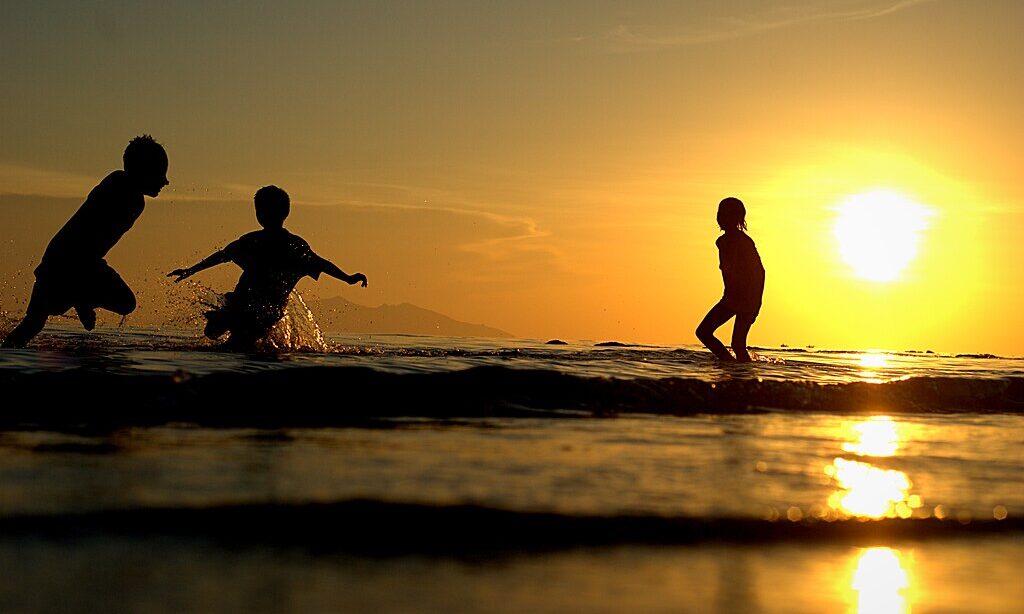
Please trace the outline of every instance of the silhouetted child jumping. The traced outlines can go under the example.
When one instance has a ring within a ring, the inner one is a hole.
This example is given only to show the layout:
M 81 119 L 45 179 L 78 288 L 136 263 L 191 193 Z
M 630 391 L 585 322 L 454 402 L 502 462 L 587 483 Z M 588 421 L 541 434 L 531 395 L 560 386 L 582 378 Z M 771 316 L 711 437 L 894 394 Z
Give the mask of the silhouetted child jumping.
M 746 234 L 745 211 L 743 203 L 737 198 L 729 197 L 720 201 L 716 220 L 724 233 L 716 240 L 724 285 L 724 297 L 713 306 L 696 329 L 696 335 L 705 346 L 721 360 L 733 360 L 726 347 L 715 337 L 714 332 L 732 317 L 736 316 L 732 338 L 732 347 L 737 361 L 747 362 L 751 360 L 747 348 L 747 335 L 760 310 L 765 278 L 765 271 L 753 240 Z
M 164 148 L 147 134 L 131 139 L 123 154 L 124 169 L 113 171 L 94 188 L 78 210 L 50 241 L 35 272 L 36 279 L 24 318 L 2 343 L 4 347 L 22 348 L 43 329 L 49 316 L 63 314 L 74 307 L 84 328 L 91 331 L 95 326 L 97 307 L 125 316 L 136 309 L 136 299 L 131 289 L 105 260 L 107 253 L 133 225 L 145 208 L 145 196 L 156 197 L 167 184 L 168 159 Z
M 283 228 L 283 224 L 289 213 L 290 201 L 287 192 L 275 186 L 266 186 L 256 192 L 254 199 L 257 220 L 264 229 L 248 233 L 190 268 L 173 270 L 168 276 L 175 276 L 179 282 L 201 271 L 226 262 L 235 262 L 243 271 L 234 290 L 226 294 L 223 307 L 206 312 L 207 323 L 204 334 L 215 340 L 230 331 L 229 345 L 238 349 L 248 349 L 267 334 L 284 315 L 288 297 L 299 280 L 307 275 L 317 280 L 322 272 L 350 284 L 360 283 L 365 288 L 367 284 L 367 277 L 360 273 L 349 275 L 327 260 L 314 253 L 306 241 Z

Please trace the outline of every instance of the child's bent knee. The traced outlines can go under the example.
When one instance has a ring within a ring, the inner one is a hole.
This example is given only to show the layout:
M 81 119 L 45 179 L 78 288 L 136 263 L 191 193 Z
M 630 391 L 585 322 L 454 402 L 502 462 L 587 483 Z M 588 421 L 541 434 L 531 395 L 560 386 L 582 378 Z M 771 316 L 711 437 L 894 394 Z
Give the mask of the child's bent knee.
M 112 311 L 118 315 L 127 316 L 136 310 L 137 306 L 137 301 L 134 295 L 132 294 L 121 298 L 113 307 Z

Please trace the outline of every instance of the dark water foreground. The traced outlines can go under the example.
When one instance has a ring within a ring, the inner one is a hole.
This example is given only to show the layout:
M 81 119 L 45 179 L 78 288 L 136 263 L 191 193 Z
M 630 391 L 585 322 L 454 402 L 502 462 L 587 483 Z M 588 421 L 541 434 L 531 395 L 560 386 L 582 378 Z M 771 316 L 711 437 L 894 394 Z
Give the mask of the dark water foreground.
M 980 379 L 924 376 L 883 383 L 858 382 L 826 384 L 812 382 L 739 379 L 711 382 L 690 378 L 615 379 L 520 367 L 478 366 L 463 370 L 422 373 L 391 373 L 358 366 L 344 367 L 310 366 L 258 372 L 128 374 L 77 368 L 53 372 L 0 371 L 0 386 L 11 403 L 0 417 L 0 428 L 96 429 L 186 423 L 199 425 L 272 428 L 345 426 L 391 417 L 447 418 L 512 416 L 603 417 L 635 413 L 686 416 L 702 414 L 734 414 L 774 410 L 839 414 L 916 413 L 1024 414 L 1024 378 Z
M 1017 612 L 1024 596 L 1017 567 L 1000 563 L 1020 560 L 1024 547 L 1019 541 L 986 538 L 864 547 L 780 544 L 756 547 L 726 544 L 691 547 L 636 546 L 594 547 L 483 557 L 437 557 L 409 554 L 384 558 L 347 554 L 312 554 L 307 551 L 253 547 L 226 548 L 191 539 L 88 537 L 70 543 L 31 539 L 0 543 L 0 568 L 15 571 L 0 578 L 4 611 L 161 612 L 707 612 L 802 613 L 839 612 Z
M 691 348 L 629 347 L 424 339 L 336 340 L 331 351 L 272 356 L 227 355 L 178 336 L 141 332 L 85 336 L 59 332 L 34 350 L 0 353 L 0 382 L 6 398 L 0 417 L 0 611 L 349 611 L 1018 612 L 1024 597 L 1018 566 L 1024 555 L 1024 396 L 1019 361 L 994 357 L 888 353 L 763 351 L 763 364 L 723 368 Z

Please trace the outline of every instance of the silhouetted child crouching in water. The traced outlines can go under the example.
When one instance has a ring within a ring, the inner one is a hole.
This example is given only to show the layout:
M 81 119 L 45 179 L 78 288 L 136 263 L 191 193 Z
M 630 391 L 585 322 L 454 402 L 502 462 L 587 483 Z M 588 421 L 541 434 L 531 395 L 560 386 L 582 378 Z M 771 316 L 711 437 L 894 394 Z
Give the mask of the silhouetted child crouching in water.
M 732 347 L 737 361 L 746 362 L 751 361 L 747 348 L 747 335 L 760 310 L 765 278 L 765 272 L 753 240 L 746 234 L 745 211 L 743 203 L 738 198 L 728 197 L 720 202 L 716 220 L 724 233 L 716 240 L 724 285 L 724 297 L 713 306 L 696 329 L 696 335 L 705 346 L 721 360 L 733 360 L 724 344 L 715 337 L 714 332 L 732 317 L 736 316 L 732 338 Z
M 167 184 L 168 159 L 164 148 L 148 134 L 131 139 L 123 154 L 123 170 L 112 171 L 91 191 L 83 204 L 50 241 L 35 272 L 36 279 L 23 320 L 3 341 L 3 347 L 22 348 L 43 329 L 49 316 L 60 315 L 74 308 L 85 330 L 93 330 L 96 320 L 96 309 L 101 308 L 125 316 L 136 310 L 136 298 L 131 289 L 105 259 L 108 252 L 134 224 L 145 208 L 145 196 L 156 197 Z
M 257 220 L 263 229 L 246 234 L 190 268 L 173 270 L 168 276 L 175 276 L 179 282 L 201 271 L 226 262 L 235 262 L 243 271 L 234 290 L 226 295 L 223 307 L 207 312 L 207 325 L 204 332 L 207 337 L 215 339 L 230 331 L 229 345 L 239 349 L 249 349 L 259 340 L 284 316 L 288 296 L 302 277 L 307 275 L 317 280 L 322 272 L 350 284 L 367 285 L 367 278 L 361 273 L 349 275 L 327 260 L 314 253 L 306 241 L 282 228 L 290 209 L 289 195 L 277 186 L 266 186 L 256 192 L 254 201 Z

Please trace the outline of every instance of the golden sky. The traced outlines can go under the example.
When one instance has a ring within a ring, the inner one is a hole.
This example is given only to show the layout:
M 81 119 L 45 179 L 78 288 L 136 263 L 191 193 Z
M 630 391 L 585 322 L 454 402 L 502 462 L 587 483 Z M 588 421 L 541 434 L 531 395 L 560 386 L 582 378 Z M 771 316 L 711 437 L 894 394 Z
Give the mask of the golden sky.
M 46 243 L 95 183 L 120 163 L 121 150 L 133 135 L 150 132 L 169 150 L 171 184 L 108 258 L 140 295 L 139 323 L 171 309 L 175 290 L 160 273 L 192 262 L 254 227 L 250 195 L 263 184 L 285 187 L 296 204 L 287 226 L 348 272 L 365 271 L 371 287 L 359 290 L 332 280 L 302 283 L 304 294 L 345 297 L 364 304 L 408 302 L 528 337 L 695 344 L 693 329 L 722 292 L 715 247 L 717 201 L 729 195 L 741 198 L 768 274 L 763 310 L 748 339 L 752 343 L 1024 354 L 1024 334 L 1004 328 L 1024 307 L 1017 229 L 1024 227 L 1023 165 L 1024 47 L 1019 35 L 1024 3 L 1005 0 L 882 0 L 633 2 L 628 9 L 611 2 L 324 2 L 16 3 L 3 9 L 0 40 L 0 306 L 16 312 L 28 296 L 32 269 Z M 864 194 L 892 194 L 923 214 L 910 226 L 874 213 L 885 244 L 915 244 L 917 250 L 893 280 L 866 280 L 842 254 L 835 226 L 846 204 Z M 238 273 L 227 266 L 201 279 L 226 290 Z

